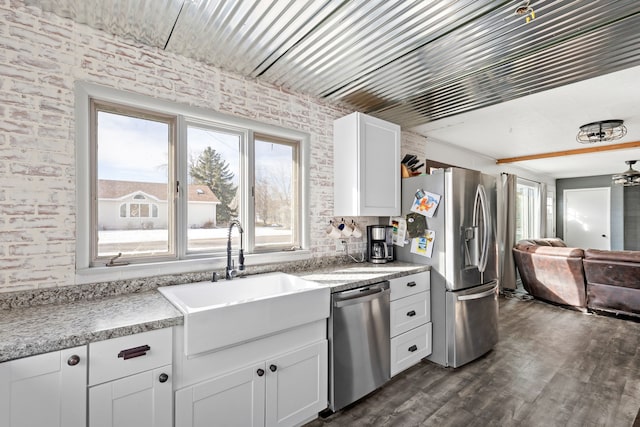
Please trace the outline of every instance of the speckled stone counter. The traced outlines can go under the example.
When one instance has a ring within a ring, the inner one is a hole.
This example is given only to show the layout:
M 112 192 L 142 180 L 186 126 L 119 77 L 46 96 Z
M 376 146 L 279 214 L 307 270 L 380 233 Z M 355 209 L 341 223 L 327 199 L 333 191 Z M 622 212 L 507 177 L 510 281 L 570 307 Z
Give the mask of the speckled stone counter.
M 291 273 L 300 277 L 330 286 L 332 293 L 352 289 L 359 287 L 368 285 L 382 281 L 430 270 L 430 266 L 399 262 L 380 264 L 365 263 L 344 265 L 344 266 L 321 269 L 305 272 L 295 272 Z
M 0 309 L 0 362 L 34 355 L 155 329 L 183 324 L 182 314 L 156 290 L 158 285 L 174 284 L 178 278 L 159 280 L 155 278 L 143 279 L 122 286 L 118 283 L 63 288 L 39 292 L 33 291 L 13 296 L 5 296 L 3 305 L 10 308 Z M 251 272 L 257 274 L 272 271 L 281 271 L 326 285 L 334 292 L 351 289 L 394 278 L 429 270 L 429 266 L 398 262 L 384 264 L 354 263 L 321 266 L 308 264 L 283 264 L 278 268 L 260 267 Z M 198 276 L 182 276 L 182 280 L 194 281 L 207 280 Z M 54 303 L 43 304 L 43 301 L 58 301 Z M 205 278 L 211 274 L 200 274 Z
M 182 314 L 156 290 L 145 292 L 128 294 L 105 298 L 59 304 L 52 304 L 6 310 L 0 310 L 0 362 L 81 345 L 96 341 L 182 324 L 183 320 Z

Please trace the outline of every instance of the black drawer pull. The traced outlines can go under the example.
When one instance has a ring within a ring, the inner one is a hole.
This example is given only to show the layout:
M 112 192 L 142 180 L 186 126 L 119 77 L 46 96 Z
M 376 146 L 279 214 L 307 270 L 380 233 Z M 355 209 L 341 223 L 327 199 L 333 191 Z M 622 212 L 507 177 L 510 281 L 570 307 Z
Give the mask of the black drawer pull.
M 123 350 L 119 352 L 118 357 L 118 358 L 122 358 L 125 360 L 145 355 L 147 351 L 150 351 L 150 346 L 148 345 L 145 345 L 137 347 Z
M 164 373 L 161 373 L 159 376 L 159 381 L 160 383 L 164 383 L 168 381 L 169 377 L 168 374 Z
M 276 372 L 277 368 L 277 366 L 273 364 L 272 363 L 269 367 L 269 368 L 272 372 Z
M 67 363 L 70 366 L 74 366 L 80 363 L 80 357 L 77 355 L 73 355 L 69 357 Z
M 418 350 L 416 349 L 418 349 L 416 345 L 412 345 L 412 346 L 408 348 L 409 353 L 410 352 L 414 352 Z
M 412 311 L 407 312 L 407 314 L 405 314 L 409 317 L 412 317 L 416 315 L 416 314 L 415 310 L 410 310 Z
M 407 287 L 415 287 L 417 285 L 415 281 L 412 281 L 407 283 Z

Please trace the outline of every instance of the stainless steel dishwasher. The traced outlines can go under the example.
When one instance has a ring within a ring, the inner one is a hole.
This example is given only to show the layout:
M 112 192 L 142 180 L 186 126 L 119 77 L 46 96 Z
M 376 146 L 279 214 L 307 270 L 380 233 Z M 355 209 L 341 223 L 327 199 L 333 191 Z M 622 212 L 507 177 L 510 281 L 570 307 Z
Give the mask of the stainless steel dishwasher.
M 390 297 L 389 282 L 385 281 L 370 285 L 332 294 L 331 303 L 331 313 L 328 325 L 330 356 L 329 408 L 335 412 L 380 387 L 390 378 L 390 317 L 389 313 Z

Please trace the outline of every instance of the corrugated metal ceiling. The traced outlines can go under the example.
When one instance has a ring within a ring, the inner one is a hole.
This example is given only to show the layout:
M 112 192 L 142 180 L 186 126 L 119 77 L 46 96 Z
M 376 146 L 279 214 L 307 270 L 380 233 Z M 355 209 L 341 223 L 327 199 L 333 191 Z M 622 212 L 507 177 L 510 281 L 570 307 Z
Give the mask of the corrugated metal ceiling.
M 313 0 L 26 0 L 29 4 L 136 41 L 194 58 L 219 67 L 333 101 L 347 103 L 356 109 L 409 127 L 626 68 L 640 64 L 640 0 L 605 1 L 601 0 L 530 0 L 536 17 L 528 23 L 514 11 L 527 1 Z

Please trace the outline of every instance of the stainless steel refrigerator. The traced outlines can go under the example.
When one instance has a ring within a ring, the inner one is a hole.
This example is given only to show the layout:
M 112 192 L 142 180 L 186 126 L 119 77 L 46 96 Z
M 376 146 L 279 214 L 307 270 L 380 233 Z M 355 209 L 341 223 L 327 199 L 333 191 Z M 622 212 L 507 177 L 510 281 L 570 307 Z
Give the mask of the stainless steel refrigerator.
M 402 215 L 409 213 L 419 190 L 442 196 L 433 217 L 426 217 L 426 228 L 435 232 L 431 258 L 412 253 L 409 242 L 402 247 L 396 246 L 397 260 L 431 265 L 431 308 L 433 332 L 432 353 L 427 359 L 444 366 L 458 367 L 476 359 L 491 350 L 498 341 L 498 303 L 496 221 L 496 178 L 479 172 L 457 168 L 450 168 L 434 172 L 434 174 L 402 179 Z

